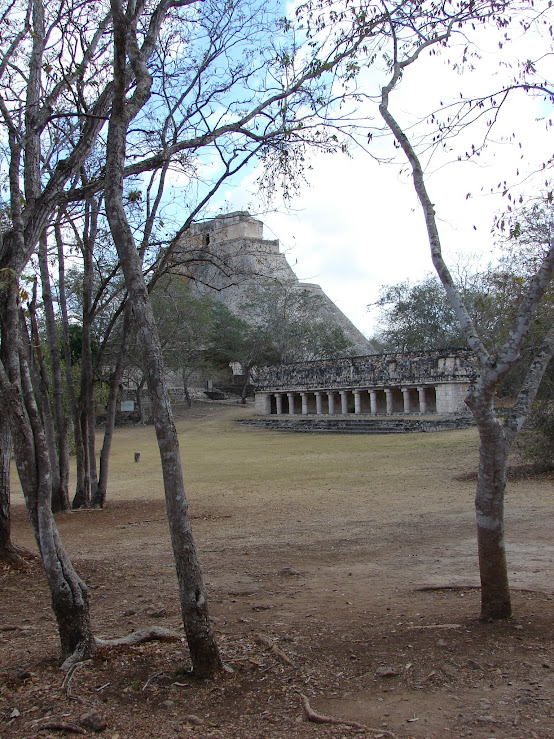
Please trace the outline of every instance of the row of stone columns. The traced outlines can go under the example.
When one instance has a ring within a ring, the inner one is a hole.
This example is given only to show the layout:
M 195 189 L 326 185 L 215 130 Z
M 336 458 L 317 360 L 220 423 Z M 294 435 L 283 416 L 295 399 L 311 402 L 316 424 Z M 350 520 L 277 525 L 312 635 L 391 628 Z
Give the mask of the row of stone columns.
M 309 412 L 309 395 L 315 395 L 316 415 L 326 413 L 323 409 L 324 396 L 326 395 L 327 414 L 332 415 L 336 414 L 335 405 L 335 395 L 337 391 L 340 396 L 340 415 L 348 415 L 348 391 L 354 395 L 354 414 L 362 414 L 362 401 L 361 394 L 365 392 L 369 393 L 371 415 L 378 415 L 378 409 L 377 390 L 352 389 L 354 390 L 324 391 L 274 393 L 276 411 L 277 415 L 283 415 L 283 397 L 286 393 L 288 400 L 288 415 L 296 415 L 295 398 L 299 393 L 301 400 L 301 413 L 306 416 Z M 416 387 L 418 394 L 418 409 L 412 411 L 411 391 L 415 388 L 402 387 L 403 413 L 408 414 L 412 412 L 418 412 L 422 414 L 428 413 L 428 407 L 426 395 L 426 387 Z M 393 388 L 384 388 L 387 415 L 394 414 L 393 393 Z

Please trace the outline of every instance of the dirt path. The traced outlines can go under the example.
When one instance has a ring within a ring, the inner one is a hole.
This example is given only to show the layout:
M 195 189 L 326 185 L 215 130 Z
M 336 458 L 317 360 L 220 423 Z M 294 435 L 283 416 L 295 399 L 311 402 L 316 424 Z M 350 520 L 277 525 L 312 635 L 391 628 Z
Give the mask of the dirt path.
M 179 420 L 195 530 L 210 596 L 211 610 L 226 663 L 232 672 L 216 682 L 198 683 L 190 678 L 183 644 L 154 644 L 102 653 L 75 671 L 68 695 L 57 667 L 57 636 L 42 573 L 33 565 L 26 574 L 0 570 L 0 738 L 62 735 L 54 729 L 40 729 L 54 720 L 77 724 L 82 714 L 96 709 L 108 724 L 104 734 L 114 739 L 187 736 L 228 738 L 361 736 L 432 737 L 553 737 L 554 729 L 553 597 L 552 480 L 526 480 L 510 485 L 507 508 L 509 560 L 516 618 L 505 624 L 483 624 L 478 621 L 477 567 L 472 512 L 473 483 L 455 479 L 475 465 L 476 433 L 467 431 L 406 437 L 309 437 L 236 429 L 231 423 L 237 409 L 214 410 L 209 406 Z M 125 429 L 118 434 L 112 467 L 112 487 L 107 510 L 78 512 L 58 517 L 59 529 L 76 565 L 90 587 L 95 632 L 102 636 L 120 635 L 152 623 L 180 629 L 176 587 L 159 478 L 151 429 Z M 300 694 L 307 696 L 314 711 L 366 725 L 366 730 L 345 725 L 316 724 L 303 720 Z M 14 540 L 32 547 L 23 509 L 14 491 Z M 131 464 L 133 449 L 141 449 L 141 465 Z

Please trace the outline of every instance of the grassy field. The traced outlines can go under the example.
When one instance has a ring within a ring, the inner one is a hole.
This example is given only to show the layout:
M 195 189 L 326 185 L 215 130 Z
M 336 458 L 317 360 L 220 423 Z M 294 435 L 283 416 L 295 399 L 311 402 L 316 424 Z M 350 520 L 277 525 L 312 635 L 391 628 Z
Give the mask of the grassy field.
M 176 414 L 186 486 L 191 505 L 228 505 L 243 507 L 287 504 L 304 506 L 311 510 L 334 504 L 338 495 L 354 514 L 370 501 L 394 502 L 395 497 L 402 496 L 404 512 L 407 506 L 422 511 L 439 509 L 443 506 L 462 508 L 470 504 L 475 484 L 453 479 L 476 468 L 478 441 L 474 429 L 427 434 L 385 435 L 343 435 L 283 433 L 240 427 L 232 419 L 245 416 L 245 410 L 238 408 L 200 404 L 190 413 L 183 411 Z M 163 487 L 158 451 L 153 427 L 132 426 L 116 430 L 110 463 L 109 500 L 163 499 Z M 23 502 L 15 473 L 13 503 Z M 134 463 L 134 451 L 141 451 L 141 463 Z M 99 451 L 102 439 L 101 432 L 96 445 Z

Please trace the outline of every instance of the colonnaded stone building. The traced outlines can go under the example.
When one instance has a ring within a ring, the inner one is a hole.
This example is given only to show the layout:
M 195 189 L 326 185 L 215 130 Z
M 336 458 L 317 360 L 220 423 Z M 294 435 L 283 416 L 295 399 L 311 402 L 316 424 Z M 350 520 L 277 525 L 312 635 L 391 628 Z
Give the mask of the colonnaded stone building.
M 191 279 L 197 290 L 223 303 L 233 312 L 249 322 L 255 322 L 255 316 L 248 313 L 249 292 L 257 285 L 270 283 L 316 297 L 318 317 L 325 320 L 329 325 L 341 328 L 356 354 L 366 354 L 372 350 L 372 345 L 317 284 L 300 282 L 281 251 L 279 241 L 264 239 L 263 232 L 264 224 L 245 211 L 238 211 L 193 224 L 175 251 L 175 259 L 180 271 Z
M 369 415 L 422 414 L 457 414 L 467 412 L 464 400 L 471 384 L 476 378 L 476 362 L 473 353 L 466 349 L 385 354 L 261 367 L 255 369 L 253 375 L 257 412 L 263 415 Z

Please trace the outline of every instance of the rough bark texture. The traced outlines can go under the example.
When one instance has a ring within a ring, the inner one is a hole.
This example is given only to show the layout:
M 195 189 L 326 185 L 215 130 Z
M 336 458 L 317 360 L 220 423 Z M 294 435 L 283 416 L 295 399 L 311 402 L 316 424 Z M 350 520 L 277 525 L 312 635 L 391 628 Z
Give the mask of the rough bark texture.
M 0 365 L 0 398 L 9 414 L 14 442 L 15 458 L 31 524 L 44 567 L 51 593 L 52 605 L 58 624 L 63 661 L 68 664 L 91 656 L 95 648 L 91 630 L 87 589 L 76 573 L 64 549 L 57 531 L 51 508 L 51 473 L 50 460 L 41 419 L 36 405 L 25 351 L 19 350 L 20 343 L 15 291 L 16 287 L 12 285 L 9 302 L 5 315 L 5 331 L 2 338 L 8 344 L 7 373 L 3 361 Z
M 134 37 L 134 23 L 124 14 L 119 0 L 112 0 L 112 12 L 114 32 L 114 97 L 108 132 L 105 199 L 107 217 L 123 270 L 131 309 L 144 359 L 152 411 L 160 453 L 164 483 L 166 506 L 179 585 L 181 610 L 186 635 L 195 674 L 200 677 L 212 677 L 223 668 L 209 619 L 206 595 L 190 524 L 184 486 L 177 435 L 164 382 L 164 372 L 158 335 L 142 271 L 142 264 L 123 206 L 123 173 L 127 130 L 129 123 L 149 97 L 151 79 Z M 126 72 L 128 54 L 137 81 L 132 98 L 126 101 Z
M 481 587 L 481 617 L 486 620 L 508 618 L 512 615 L 504 536 L 504 502 L 506 483 L 506 462 L 508 447 L 502 426 L 496 419 L 491 401 L 486 406 L 482 398 L 477 399 L 471 392 L 468 401 L 477 424 L 480 440 L 478 481 L 475 502 L 479 564 Z
M 0 560 L 15 561 L 19 559 L 15 549 L 11 542 L 10 511 L 10 465 L 12 448 L 10 427 L 8 421 L 7 415 L 3 412 L 0 416 Z

